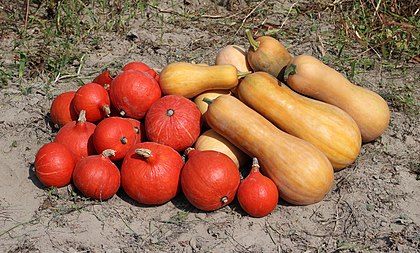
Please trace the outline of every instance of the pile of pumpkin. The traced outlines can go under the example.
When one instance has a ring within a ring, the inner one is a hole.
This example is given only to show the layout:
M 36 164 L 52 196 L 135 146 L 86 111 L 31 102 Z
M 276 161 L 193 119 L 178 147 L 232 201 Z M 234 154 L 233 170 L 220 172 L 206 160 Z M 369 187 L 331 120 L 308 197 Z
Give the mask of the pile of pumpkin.
M 239 46 L 229 45 L 218 52 L 215 65 L 180 62 L 168 64 L 159 74 L 142 62 L 130 62 L 122 68 L 118 75 L 112 76 L 108 70 L 100 74 L 90 83 L 85 84 L 76 91 L 65 92 L 55 98 L 51 105 L 50 116 L 53 123 L 60 128 L 53 141 L 41 147 L 35 158 L 36 175 L 46 187 L 62 187 L 72 183 L 84 196 L 104 201 L 114 196 L 120 187 L 134 200 L 142 204 L 159 205 L 168 202 L 181 191 L 192 205 L 201 210 L 212 211 L 228 205 L 236 196 L 241 207 L 251 216 L 260 217 L 267 215 L 276 207 L 279 197 L 295 205 L 308 205 L 322 200 L 332 187 L 335 173 L 353 163 L 358 156 L 362 143 L 372 141 L 383 133 L 389 123 L 390 113 L 386 102 L 374 92 L 353 84 L 337 71 L 311 56 L 303 55 L 293 57 L 279 41 L 269 36 L 262 36 L 256 39 L 247 31 L 250 46 L 247 52 Z M 239 170 L 241 166 L 251 166 L 250 174 L 241 181 Z

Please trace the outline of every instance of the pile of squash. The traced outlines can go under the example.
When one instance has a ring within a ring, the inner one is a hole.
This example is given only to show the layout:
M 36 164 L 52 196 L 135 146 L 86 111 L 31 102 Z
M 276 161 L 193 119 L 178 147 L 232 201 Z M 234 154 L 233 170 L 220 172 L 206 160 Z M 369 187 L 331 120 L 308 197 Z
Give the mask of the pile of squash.
M 187 199 L 197 208 L 206 211 L 216 210 L 230 203 L 236 196 L 242 208 L 250 215 L 260 217 L 267 215 L 275 208 L 279 197 L 292 204 L 307 205 L 321 201 L 333 186 L 334 173 L 347 167 L 357 159 L 363 142 L 369 142 L 380 136 L 389 124 L 390 112 L 386 101 L 375 92 L 353 84 L 341 74 L 314 57 L 307 55 L 292 56 L 279 41 L 269 36 L 260 36 L 255 40 L 250 31 L 245 31 L 250 45 L 248 51 L 236 45 L 228 45 L 218 52 L 214 65 L 179 62 L 169 64 L 158 74 L 144 63 L 134 62 L 127 64 L 118 75 L 112 77 L 109 71 L 103 72 L 90 83 L 67 95 L 66 103 L 56 101 L 62 94 L 53 101 L 50 112 L 52 121 L 61 128 L 49 148 L 41 147 L 35 159 L 36 175 L 45 186 L 62 187 L 72 182 L 86 196 L 94 199 L 105 200 L 113 196 L 121 186 L 133 200 L 146 204 L 164 204 L 182 191 Z M 88 137 L 83 143 L 82 151 L 75 156 L 73 151 L 80 149 L 71 145 L 79 134 L 73 132 L 69 138 L 60 138 L 62 129 L 81 127 L 81 133 L 89 132 Z M 57 177 L 48 182 L 48 176 L 58 175 L 57 168 L 67 167 L 66 179 L 56 185 Z M 251 171 L 246 179 L 241 180 L 238 168 L 251 165 Z M 97 169 L 96 160 L 105 160 L 109 169 Z M 114 133 L 116 125 L 128 133 L 123 138 Z M 87 87 L 99 89 L 96 93 L 85 93 L 78 91 Z M 86 103 L 93 97 L 98 98 L 96 104 Z M 114 175 L 102 180 L 98 174 Z M 114 186 L 109 192 L 104 191 L 106 185 Z M 105 94 L 101 101 L 99 94 Z M 90 143 L 93 135 L 93 149 Z

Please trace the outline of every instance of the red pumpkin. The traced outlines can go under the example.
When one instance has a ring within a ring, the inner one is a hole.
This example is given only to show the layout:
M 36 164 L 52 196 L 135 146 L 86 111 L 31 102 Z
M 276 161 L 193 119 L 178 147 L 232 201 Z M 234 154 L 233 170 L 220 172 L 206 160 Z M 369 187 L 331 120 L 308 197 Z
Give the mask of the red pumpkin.
M 72 153 L 63 145 L 59 143 L 51 142 L 53 143 L 48 143 L 42 146 L 38 151 L 35 158 L 35 173 L 37 177 L 44 186 L 49 187 L 61 187 L 66 186 L 70 183 L 72 176 L 73 170 L 75 165 L 75 161 Z
M 83 109 L 79 115 L 78 121 L 73 121 L 68 123 L 61 128 L 58 132 L 54 139 L 54 142 L 61 143 L 69 150 L 73 153 L 76 161 L 80 160 L 83 157 L 90 155 L 97 154 L 92 140 L 92 136 L 96 127 L 96 125 L 90 122 L 86 122 L 85 113 Z
M 240 174 L 235 164 L 227 155 L 213 150 L 199 151 L 192 149 L 187 149 L 188 160 L 185 164 L 181 174 L 181 182 L 182 190 L 185 196 L 190 203 L 197 208 L 204 211 L 211 211 L 216 210 L 230 203 L 235 197 L 240 181 Z
M 180 190 L 179 180 L 181 169 L 184 164 L 182 157 L 175 150 L 168 146 L 152 142 L 136 143 L 127 154 L 123 161 L 121 168 L 121 178 L 122 186 L 127 195 L 139 203 L 157 205 L 165 203 L 175 197 Z
M 114 154 L 114 150 L 105 150 L 102 154 L 89 156 L 83 158 L 76 163 L 73 173 L 73 182 L 77 189 L 85 196 L 94 199 L 101 200 L 107 200 L 116 194 L 120 186 L 120 173 L 117 166 L 108 158 Z
M 110 97 L 113 105 L 117 109 L 121 116 L 125 116 L 137 119 L 142 119 L 146 114 L 151 105 L 161 97 L 161 92 L 159 84 L 151 76 L 140 71 L 129 70 L 121 73 L 111 82 Z
M 167 95 L 155 102 L 151 107 L 146 115 L 145 122 L 146 135 L 150 141 L 161 143 L 170 146 L 179 152 L 183 151 L 188 147 L 192 146 L 197 139 L 200 133 L 200 122 L 201 114 L 196 104 L 190 100 L 182 96 L 176 95 Z
M 263 217 L 267 215 L 273 211 L 277 205 L 279 196 L 277 187 L 271 179 L 261 174 L 259 169 L 260 167 L 256 158 L 254 158 L 251 170 L 249 175 L 240 183 L 237 194 L 237 198 L 240 205 L 245 212 L 254 217 Z
M 135 130 L 130 122 L 123 118 L 119 117 L 111 117 L 102 120 L 96 127 L 92 137 L 93 139 L 93 143 L 97 152 L 100 153 L 107 149 L 111 149 L 115 151 L 115 155 L 108 157 L 113 161 L 117 161 L 123 159 L 128 150 L 133 146 L 136 141 L 137 137 Z
M 73 107 L 78 115 L 82 109 L 86 111 L 86 120 L 90 122 L 95 122 L 99 121 L 105 117 L 109 116 L 110 112 L 110 101 L 108 93 L 104 87 L 99 84 L 95 83 L 89 83 L 83 85 L 77 90 L 73 100 Z
M 93 83 L 95 83 L 99 84 L 104 87 L 107 91 L 110 89 L 110 85 L 113 79 L 113 78 L 109 70 L 106 70 L 94 78 Z
M 126 120 L 131 124 L 134 129 L 136 133 L 137 138 L 135 143 L 139 143 L 141 142 L 143 137 L 145 136 L 145 132 L 144 127 L 140 126 L 142 125 L 140 121 L 132 118 L 123 118 Z
M 156 76 L 156 72 L 151 68 L 149 66 L 142 62 L 131 62 L 127 64 L 122 68 L 123 71 L 132 70 L 140 71 L 145 72 L 154 77 Z
M 56 129 L 57 128 L 64 126 L 67 122 L 68 123 L 77 119 L 77 114 L 74 109 L 72 103 L 72 101 L 74 97 L 76 92 L 72 91 L 68 91 L 70 92 L 66 92 L 62 93 L 55 98 L 52 103 L 50 109 L 50 116 L 51 120 L 55 125 Z

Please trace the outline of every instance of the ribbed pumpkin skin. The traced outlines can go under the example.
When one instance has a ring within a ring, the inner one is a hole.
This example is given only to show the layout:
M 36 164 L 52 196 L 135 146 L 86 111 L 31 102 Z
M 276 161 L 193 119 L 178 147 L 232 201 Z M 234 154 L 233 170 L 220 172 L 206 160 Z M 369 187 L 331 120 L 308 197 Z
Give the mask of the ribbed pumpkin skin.
M 80 160 L 80 159 L 89 155 L 97 154 L 95 148 L 93 144 L 93 138 L 92 138 L 96 125 L 90 122 L 78 121 L 72 121 L 63 126 L 58 132 L 54 139 L 54 141 L 62 144 L 73 153 L 76 161 Z
M 41 182 L 44 186 L 49 187 L 53 186 L 56 187 L 62 187 L 68 185 L 71 181 L 73 171 L 75 164 L 73 153 L 66 148 L 62 143 L 51 142 L 43 145 L 38 151 L 35 157 L 35 172 L 37 177 Z
M 182 157 L 175 150 L 168 146 L 152 142 L 136 143 L 128 152 L 122 163 L 121 170 L 121 178 L 122 186 L 127 195 L 138 202 L 144 204 L 156 205 L 165 203 L 175 197 L 180 190 L 180 182 L 179 184 L 181 170 L 184 164 Z M 151 151 L 151 156 L 147 158 L 135 153 L 136 149 L 147 149 Z
M 222 95 L 215 99 L 209 107 L 206 116 L 206 120 L 213 129 L 237 146 L 242 148 L 245 152 L 252 156 L 257 157 L 265 175 L 272 179 L 276 185 L 279 191 L 279 196 L 290 203 L 298 205 L 305 205 L 315 203 L 322 200 L 332 187 L 334 179 L 334 171 L 331 164 L 325 155 L 313 145 L 308 142 L 288 134 L 280 130 L 274 125 L 262 116 L 234 97 L 226 95 Z
M 245 77 L 238 88 L 239 99 L 259 113 L 285 132 L 310 142 L 324 153 L 330 161 L 336 171 L 340 170 L 354 162 L 358 155 L 361 147 L 361 137 L 359 129 L 357 125 L 354 121 L 347 113 L 335 106 L 329 104 L 305 97 L 293 91 L 285 85 L 280 83 L 277 79 L 265 72 L 256 72 Z
M 58 125 L 58 127 L 62 127 L 63 126 L 67 123 L 77 120 L 77 114 L 73 107 L 72 102 L 73 99 L 76 92 L 74 91 L 68 91 L 70 92 L 66 92 L 62 93 L 55 98 L 52 103 L 50 109 L 50 117 L 53 123 Z
M 95 122 L 99 121 L 107 116 L 110 110 L 110 99 L 107 91 L 104 87 L 99 84 L 95 83 L 87 83 L 80 87 L 76 92 L 73 99 L 72 104 L 76 113 L 79 114 L 81 110 L 86 110 L 86 120 L 89 122 Z
M 374 140 L 384 132 L 389 124 L 390 116 L 389 108 L 386 102 L 381 96 L 374 92 L 365 88 L 353 84 L 339 72 L 326 65 L 314 57 L 307 55 L 300 55 L 293 58 L 287 68 L 295 67 L 295 73 L 285 73 L 285 79 L 289 87 L 300 93 L 336 106 L 348 113 L 356 122 L 360 130 L 363 142 L 368 142 Z
M 102 155 L 94 155 L 83 158 L 76 163 L 73 173 L 73 181 L 76 187 L 81 191 L 84 196 L 94 199 L 101 200 L 107 200 L 116 194 L 120 186 L 120 172 L 115 164 L 107 157 L 101 154 Z
M 193 150 L 188 153 L 188 159 L 181 173 L 181 184 L 184 195 L 192 205 L 201 210 L 206 211 L 214 211 L 230 203 L 235 197 L 240 181 L 240 176 L 239 171 L 231 159 L 224 154 L 213 150 L 201 151 Z
M 137 135 L 133 126 L 129 121 L 124 118 L 118 117 L 112 117 L 101 120 L 96 127 L 92 137 L 93 139 L 93 143 L 97 152 L 100 153 L 107 149 L 111 149 L 115 151 L 115 155 L 109 157 L 109 159 L 113 161 L 117 161 L 123 159 L 129 149 L 133 146 L 137 139 Z
M 201 114 L 196 104 L 187 98 L 177 95 L 167 95 L 158 100 L 152 105 L 147 114 L 145 120 L 145 130 L 149 141 L 161 143 L 169 146 L 180 152 L 184 151 L 188 147 L 194 144 L 200 134 L 200 122 Z
M 278 191 L 276 186 L 273 181 L 269 178 L 261 174 L 259 169 L 259 165 L 254 163 L 248 176 L 240 183 L 237 194 L 237 198 L 240 205 L 245 212 L 254 217 L 263 217 L 267 215 L 272 212 L 275 208 L 278 202 Z
M 166 66 L 159 75 L 159 83 L 163 94 L 170 95 L 168 94 L 180 95 L 188 98 L 192 98 L 195 96 L 208 90 L 223 89 L 230 89 L 235 87 L 238 83 L 238 75 L 236 67 L 229 65 L 225 65 L 205 66 L 197 64 L 193 64 L 184 62 L 178 62 L 176 63 L 172 63 Z
M 142 119 L 146 114 L 151 105 L 161 97 L 161 91 L 157 82 L 154 78 L 144 72 L 133 70 L 127 70 L 115 77 L 111 83 L 110 94 L 110 98 L 113 105 L 119 112 L 123 111 L 124 116 L 131 117 L 137 119 Z

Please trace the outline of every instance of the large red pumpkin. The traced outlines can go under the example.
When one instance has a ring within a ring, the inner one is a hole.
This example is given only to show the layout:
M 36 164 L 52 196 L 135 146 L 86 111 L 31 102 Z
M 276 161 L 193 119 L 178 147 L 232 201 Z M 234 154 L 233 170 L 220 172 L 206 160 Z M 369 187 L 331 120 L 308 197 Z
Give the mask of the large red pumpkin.
M 183 193 L 190 203 L 197 208 L 204 211 L 212 211 L 220 208 L 230 203 L 235 197 L 240 181 L 240 174 L 234 162 L 226 155 L 217 151 L 209 150 L 203 151 L 199 151 L 192 149 L 187 149 L 188 159 L 181 173 L 181 184 Z
M 67 123 L 77 120 L 77 114 L 73 107 L 72 102 L 76 92 L 74 91 L 68 91 L 70 92 L 66 92 L 62 93 L 55 98 L 52 103 L 50 109 L 50 116 L 51 120 L 55 125 L 56 128 L 59 128 L 63 126 Z
M 108 158 L 115 153 L 113 150 L 105 150 L 102 154 L 85 157 L 79 160 L 76 164 L 73 173 L 73 181 L 75 185 L 81 192 L 85 196 L 93 199 L 102 200 L 108 199 L 115 195 L 120 186 L 120 172 L 117 166 Z
M 156 76 L 156 72 L 146 64 L 142 62 L 129 62 L 129 63 L 125 65 L 122 69 L 123 71 L 132 70 L 140 71 L 145 72 L 154 77 Z
M 72 176 L 73 171 L 75 164 L 74 156 L 63 144 L 59 143 L 52 142 L 43 145 L 38 151 L 35 158 L 35 172 L 37 177 L 44 186 L 49 187 L 53 186 L 56 187 L 61 187 L 66 186 L 70 183 Z
M 151 141 L 161 143 L 170 146 L 179 152 L 183 151 L 188 147 L 192 146 L 197 139 L 200 133 L 200 122 L 201 114 L 196 104 L 190 100 L 182 96 L 176 95 L 167 95 L 158 100 L 152 105 L 147 114 L 145 120 L 145 128 L 147 137 Z
M 90 122 L 87 122 L 85 116 L 85 112 L 86 111 L 82 110 L 77 121 L 73 121 L 68 123 L 61 128 L 58 132 L 54 139 L 54 141 L 62 144 L 69 150 L 73 153 L 76 161 L 86 156 L 96 154 L 96 151 L 93 142 L 92 136 L 96 127 L 96 125 Z
M 74 109 L 78 115 L 82 109 L 86 111 L 86 120 L 90 122 L 96 122 L 104 118 L 110 114 L 110 99 L 108 93 L 104 87 L 99 84 L 95 83 L 89 83 L 85 84 L 78 89 L 75 94 L 72 102 Z
M 137 139 L 137 134 L 134 128 L 130 122 L 124 118 L 120 117 L 112 117 L 101 120 L 96 127 L 93 136 L 93 143 L 97 152 L 100 153 L 107 149 L 111 149 L 115 151 L 115 155 L 108 157 L 113 161 L 117 161 L 123 159 L 129 149 L 133 146 Z
M 162 144 L 150 142 L 136 143 L 125 156 L 121 168 L 121 178 L 122 186 L 127 195 L 136 201 L 143 204 L 151 204 L 156 205 L 165 203 L 175 197 L 180 190 L 179 180 L 181 169 L 184 164 L 182 157 L 175 150 L 168 146 Z
M 109 93 L 112 104 L 117 109 L 121 116 L 131 117 L 137 119 L 142 119 L 146 114 L 151 105 L 161 97 L 161 93 L 160 86 L 154 78 L 144 72 L 132 70 L 126 70 L 112 80 Z

